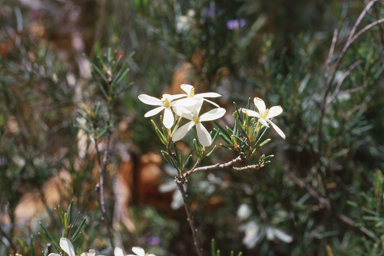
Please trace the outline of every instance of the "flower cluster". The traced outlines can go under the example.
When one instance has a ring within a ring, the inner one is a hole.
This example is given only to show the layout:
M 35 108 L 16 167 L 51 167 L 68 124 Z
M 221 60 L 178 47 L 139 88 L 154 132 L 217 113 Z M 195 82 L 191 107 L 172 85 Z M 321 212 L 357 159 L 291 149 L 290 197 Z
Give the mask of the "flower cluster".
M 204 146 L 210 146 L 212 143 L 212 138 L 210 134 L 207 130 L 201 123 L 202 122 L 215 120 L 220 118 L 226 113 L 225 109 L 221 108 L 215 103 L 205 98 L 213 98 L 220 97 L 220 94 L 211 92 L 205 93 L 195 94 L 195 89 L 192 85 L 182 84 L 181 87 L 185 94 L 179 94 L 175 95 L 163 94 L 162 98 L 160 99 L 144 94 L 138 96 L 139 100 L 146 104 L 159 107 L 149 111 L 145 115 L 146 118 L 157 114 L 164 110 L 163 124 L 168 129 L 172 128 L 175 122 L 174 114 L 180 117 L 190 120 L 190 121 L 177 129 L 172 134 L 172 140 L 175 141 L 181 140 L 193 126 L 195 126 L 199 142 Z M 216 108 L 200 115 L 201 108 L 204 101 L 208 102 L 215 106 Z

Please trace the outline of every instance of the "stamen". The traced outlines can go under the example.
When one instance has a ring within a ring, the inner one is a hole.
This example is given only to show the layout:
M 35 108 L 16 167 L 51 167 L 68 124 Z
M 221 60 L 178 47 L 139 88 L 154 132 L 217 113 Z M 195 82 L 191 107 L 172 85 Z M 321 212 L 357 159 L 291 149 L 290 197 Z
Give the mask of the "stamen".
M 189 97 L 194 97 L 195 91 L 194 87 L 193 89 L 192 87 L 188 96 Z
M 193 117 L 193 122 L 196 124 L 200 122 L 198 117 Z
M 169 108 L 170 107 L 170 103 L 168 99 L 166 97 L 164 100 L 164 106 L 165 108 Z
M 262 119 L 266 119 L 268 115 L 269 111 L 269 109 L 266 109 L 265 111 L 261 116 Z

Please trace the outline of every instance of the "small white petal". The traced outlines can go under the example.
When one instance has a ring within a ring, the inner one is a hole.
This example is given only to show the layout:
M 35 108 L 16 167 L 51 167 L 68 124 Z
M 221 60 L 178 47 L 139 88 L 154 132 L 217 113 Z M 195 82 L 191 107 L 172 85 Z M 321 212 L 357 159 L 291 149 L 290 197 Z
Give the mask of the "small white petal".
M 60 256 L 60 254 L 55 253 L 51 253 L 47 256 Z
M 266 227 L 266 235 L 268 240 L 273 240 L 275 238 L 274 233 L 272 228 L 268 227 Z
M 215 120 L 220 118 L 225 115 L 226 110 L 223 108 L 218 108 L 214 109 L 209 111 L 210 112 L 205 113 L 199 117 L 200 122 L 207 121 Z
M 182 90 L 183 90 L 189 95 L 192 88 L 195 88 L 191 85 L 187 84 L 183 84 L 181 85 L 180 86 Z
M 260 118 L 261 116 L 259 113 L 252 110 L 246 109 L 242 109 L 242 112 L 246 114 L 251 117 L 256 117 Z
M 212 143 L 212 139 L 209 133 L 206 129 L 201 123 L 197 123 L 196 126 L 197 135 L 199 140 L 200 144 L 206 147 L 210 146 Z
M 184 203 L 181 192 L 178 190 L 176 190 L 173 195 L 173 199 L 170 206 L 171 206 L 172 209 L 175 210 L 179 209 Z
M 178 100 L 178 101 L 173 102 L 172 106 L 180 106 L 184 107 L 193 106 L 197 104 L 201 99 L 193 97 L 189 97 L 187 98 Z
M 190 129 L 195 125 L 193 121 L 191 121 L 177 129 L 174 133 L 172 137 L 172 139 L 174 142 L 180 140 L 185 137 L 185 136 Z
M 164 108 L 165 107 L 158 107 L 154 109 L 147 112 L 144 116 L 144 117 L 148 117 L 153 116 L 161 112 Z
M 279 115 L 283 112 L 283 110 L 281 106 L 275 106 L 271 108 L 270 107 L 268 114 L 266 118 L 269 119 L 275 117 Z
M 176 183 L 172 181 L 169 181 L 171 182 L 167 182 L 162 184 L 158 187 L 158 189 L 161 193 L 165 193 L 175 190 L 177 187 Z
M 61 249 L 65 251 L 69 256 L 76 256 L 74 248 L 72 244 L 69 239 L 65 238 L 60 238 L 60 245 Z
M 280 240 L 286 243 L 291 243 L 293 240 L 292 236 L 291 236 L 276 228 L 274 228 L 274 235 Z
M 208 102 L 217 107 L 219 107 L 219 105 L 212 101 L 205 99 L 203 99 L 207 102 Z
M 145 250 L 143 248 L 139 247 L 132 247 L 132 251 L 138 255 L 139 256 L 145 256 Z
M 260 114 L 262 115 L 265 112 L 266 108 L 265 102 L 261 99 L 257 97 L 254 98 L 254 103 L 257 108 L 258 109 Z
M 87 253 L 83 253 L 79 256 L 87 256 Z
M 192 112 L 184 107 L 172 107 L 173 110 L 175 114 L 184 118 L 191 120 L 193 120 L 193 116 Z
M 222 96 L 218 93 L 210 92 L 208 93 L 200 93 L 195 95 L 195 97 L 206 98 L 213 98 L 220 97 Z
M 267 127 L 269 127 L 268 123 L 266 122 L 270 120 L 265 121 L 267 120 L 260 118 L 257 120 L 262 124 Z
M 148 254 L 148 256 L 157 256 L 153 254 L 152 254 Z
M 186 95 L 184 94 L 178 94 L 174 95 L 164 94 L 163 97 L 164 98 L 166 97 L 170 102 L 176 99 L 183 98 L 181 97 L 186 97 Z
M 276 125 L 271 121 L 269 119 L 268 121 L 279 135 L 285 140 L 286 137 L 282 130 Z
M 173 126 L 174 122 L 174 117 L 172 112 L 170 108 L 165 108 L 164 112 L 163 123 L 166 128 L 169 129 Z
M 114 256 L 124 256 L 123 250 L 121 248 L 117 247 L 115 247 L 114 252 Z
M 162 106 L 163 104 L 161 100 L 151 96 L 144 94 L 142 94 L 138 96 L 139 100 L 148 105 L 158 106 Z
M 94 249 L 90 249 L 88 253 L 87 252 L 87 256 L 95 256 L 96 255 L 96 251 Z

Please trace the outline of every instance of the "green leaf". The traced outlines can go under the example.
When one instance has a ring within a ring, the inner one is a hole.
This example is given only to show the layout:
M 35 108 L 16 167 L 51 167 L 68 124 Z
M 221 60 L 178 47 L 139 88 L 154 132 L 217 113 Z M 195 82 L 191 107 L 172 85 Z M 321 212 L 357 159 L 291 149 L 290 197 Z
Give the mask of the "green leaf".
M 182 169 L 185 170 L 191 159 L 192 155 L 193 154 L 190 154 L 184 163 L 184 164 Z
M 73 205 L 73 201 L 72 199 L 68 207 L 67 212 L 67 222 L 69 226 L 71 223 L 72 209 Z
M 211 250 L 212 256 L 216 256 L 215 250 L 216 252 L 215 245 L 215 241 L 213 238 L 211 241 Z
M 215 145 L 210 152 L 208 152 L 205 156 L 205 157 L 209 157 L 214 151 L 216 149 L 216 145 Z
M 53 244 L 60 252 L 60 248 L 56 242 L 48 231 L 45 227 L 40 221 L 39 224 L 42 228 L 45 233 L 44 235 L 51 240 L 50 243 Z M 41 233 L 40 235 L 42 235 Z
M 90 63 L 95 70 L 102 78 L 106 83 L 108 83 L 108 79 L 106 77 L 103 73 L 91 59 L 90 61 L 90 58 L 85 54 L 82 55 L 90 62 Z M 101 57 L 100 60 L 101 64 L 103 64 Z
M 151 121 L 154 126 L 156 133 L 158 136 L 161 142 L 166 146 L 168 145 L 168 141 L 161 131 L 159 129 L 153 120 L 151 118 Z
M 71 238 L 71 242 L 74 242 L 80 233 L 81 229 L 84 225 L 86 221 L 85 217 L 82 222 L 81 222 L 79 226 L 72 236 Z
M 197 141 L 195 137 L 193 140 L 193 144 L 196 156 L 197 156 L 198 160 L 201 160 L 201 152 Z

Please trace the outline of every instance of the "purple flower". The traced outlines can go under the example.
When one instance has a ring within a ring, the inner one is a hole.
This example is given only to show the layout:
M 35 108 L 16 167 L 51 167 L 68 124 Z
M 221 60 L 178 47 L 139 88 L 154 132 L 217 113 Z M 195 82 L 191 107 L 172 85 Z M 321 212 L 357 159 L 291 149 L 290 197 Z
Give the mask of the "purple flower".
M 246 23 L 245 19 L 241 19 L 239 20 L 235 19 L 233 20 L 229 20 L 226 25 L 229 30 L 236 30 L 246 25 Z
M 161 238 L 156 236 L 151 236 L 153 237 L 149 237 L 147 240 L 147 242 L 148 244 L 154 246 L 152 245 L 156 245 L 160 244 L 161 240 Z

